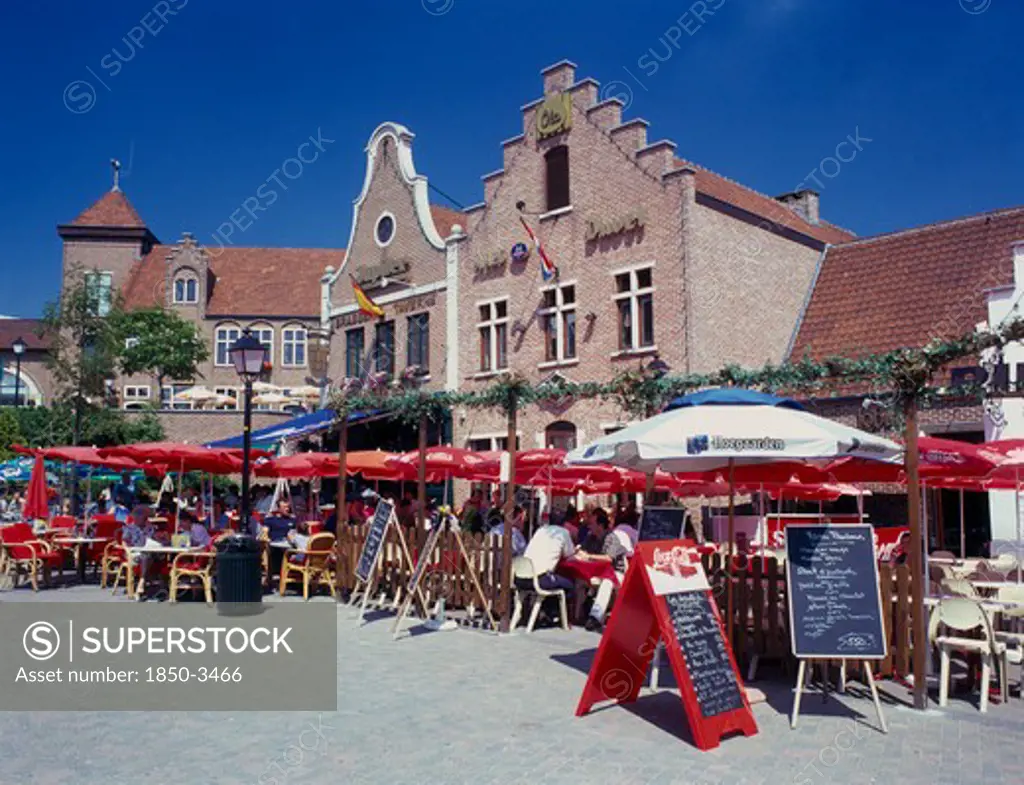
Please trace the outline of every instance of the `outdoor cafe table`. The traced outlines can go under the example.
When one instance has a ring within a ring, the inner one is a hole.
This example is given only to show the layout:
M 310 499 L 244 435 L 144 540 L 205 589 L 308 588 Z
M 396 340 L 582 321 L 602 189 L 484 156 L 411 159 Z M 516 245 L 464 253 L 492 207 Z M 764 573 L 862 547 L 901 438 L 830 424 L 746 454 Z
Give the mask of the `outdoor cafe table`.
M 110 538 L 103 537 L 99 538 L 81 537 L 54 537 L 52 542 L 59 545 L 77 546 L 77 572 L 79 583 L 84 585 L 85 581 L 86 553 L 87 546 L 92 544 L 109 542 Z
M 604 579 L 610 580 L 615 587 L 619 587 L 619 580 L 610 562 L 604 561 L 589 561 L 573 557 L 561 560 L 554 572 L 575 582 L 573 618 L 578 621 L 582 614 L 582 608 L 588 586 L 599 583 Z
M 134 561 L 134 557 L 146 555 L 172 557 L 182 553 L 194 553 L 204 551 L 203 547 L 188 547 L 147 544 L 142 546 L 124 547 L 130 561 Z M 145 574 L 141 572 L 138 588 L 134 587 L 134 566 L 130 564 L 127 571 L 128 595 L 137 600 L 142 600 L 145 586 Z

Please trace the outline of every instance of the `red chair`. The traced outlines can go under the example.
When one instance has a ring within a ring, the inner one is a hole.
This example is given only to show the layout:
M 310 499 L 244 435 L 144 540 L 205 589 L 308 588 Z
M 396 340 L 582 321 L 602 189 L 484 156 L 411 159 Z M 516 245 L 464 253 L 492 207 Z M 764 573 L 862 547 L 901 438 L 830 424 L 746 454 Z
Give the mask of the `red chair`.
M 0 531 L 0 547 L 3 551 L 4 556 L 3 560 L 5 573 L 12 580 L 12 588 L 16 588 L 20 574 L 28 575 L 34 591 L 38 591 L 38 578 L 41 572 L 45 583 L 49 585 L 51 572 L 55 568 L 62 573 L 65 554 L 59 551 L 53 551 L 48 543 L 38 540 L 30 524 L 20 523 L 4 527 Z
M 97 515 L 94 519 L 94 528 L 92 536 L 96 538 L 104 538 L 108 541 L 88 544 L 86 551 L 86 564 L 92 563 L 94 567 L 94 574 L 99 573 L 102 568 L 107 548 L 110 544 L 117 542 L 122 524 L 112 515 Z
M 309 535 L 313 535 L 319 533 L 323 530 L 324 523 L 320 521 L 308 521 L 308 527 Z
M 65 530 L 74 529 L 77 523 L 76 517 L 69 515 L 55 515 L 49 525 L 49 530 Z

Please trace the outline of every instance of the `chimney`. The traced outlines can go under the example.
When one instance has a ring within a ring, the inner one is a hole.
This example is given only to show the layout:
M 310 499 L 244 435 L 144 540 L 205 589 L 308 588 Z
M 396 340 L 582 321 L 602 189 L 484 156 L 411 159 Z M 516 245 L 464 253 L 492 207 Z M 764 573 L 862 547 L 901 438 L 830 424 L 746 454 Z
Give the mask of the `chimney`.
M 799 191 L 787 193 L 774 198 L 791 209 L 812 225 L 818 225 L 820 220 L 819 207 L 819 193 L 809 189 L 804 189 Z
M 576 64 L 565 59 L 542 70 L 544 88 L 543 89 L 545 95 L 562 92 L 566 90 L 575 83 Z

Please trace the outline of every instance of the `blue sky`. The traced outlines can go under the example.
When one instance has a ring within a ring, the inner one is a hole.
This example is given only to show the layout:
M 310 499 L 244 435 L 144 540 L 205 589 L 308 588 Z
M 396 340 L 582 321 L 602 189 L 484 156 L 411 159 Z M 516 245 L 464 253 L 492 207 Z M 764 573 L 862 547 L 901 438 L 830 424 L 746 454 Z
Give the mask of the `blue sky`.
M 521 132 L 520 105 L 541 96 L 540 68 L 565 58 L 631 104 L 625 115 L 649 120 L 649 139 L 674 139 L 680 155 L 771 195 L 788 191 L 814 174 L 820 184 L 823 217 L 865 235 L 1022 203 L 1019 174 L 1024 170 L 1024 132 L 1019 31 L 1024 27 L 1024 4 L 1016 0 L 711 0 L 699 3 L 658 0 L 344 0 L 283 3 L 266 0 L 111 0 L 97 2 L 2 3 L 0 57 L 7 91 L 0 114 L 3 163 L 0 313 L 34 317 L 57 292 L 61 252 L 54 226 L 72 219 L 110 187 L 109 158 L 124 162 L 123 189 L 160 239 L 168 243 L 190 230 L 203 242 L 311 135 L 323 135 L 323 151 L 236 242 L 240 245 L 340 247 L 347 241 L 352 201 L 362 183 L 365 140 L 382 120 L 397 120 L 414 130 L 417 168 L 463 205 L 482 199 L 481 175 L 501 167 L 501 141 Z M 839 142 L 856 133 L 865 141 L 847 163 L 829 162 Z

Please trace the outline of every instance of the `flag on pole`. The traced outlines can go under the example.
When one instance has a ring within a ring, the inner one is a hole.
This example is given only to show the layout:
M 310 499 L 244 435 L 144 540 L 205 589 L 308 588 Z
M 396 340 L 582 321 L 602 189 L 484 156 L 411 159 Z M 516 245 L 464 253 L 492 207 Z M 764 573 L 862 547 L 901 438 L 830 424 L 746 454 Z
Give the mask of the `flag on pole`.
M 541 274 L 544 282 L 549 282 L 557 278 L 559 273 L 558 269 L 547 255 L 541 243 L 530 227 L 521 215 L 520 220 L 523 226 L 535 248 L 540 259 Z
M 374 302 L 365 292 L 354 277 L 350 276 L 357 304 L 360 311 L 370 316 L 377 318 L 384 316 L 385 312 L 384 309 Z

